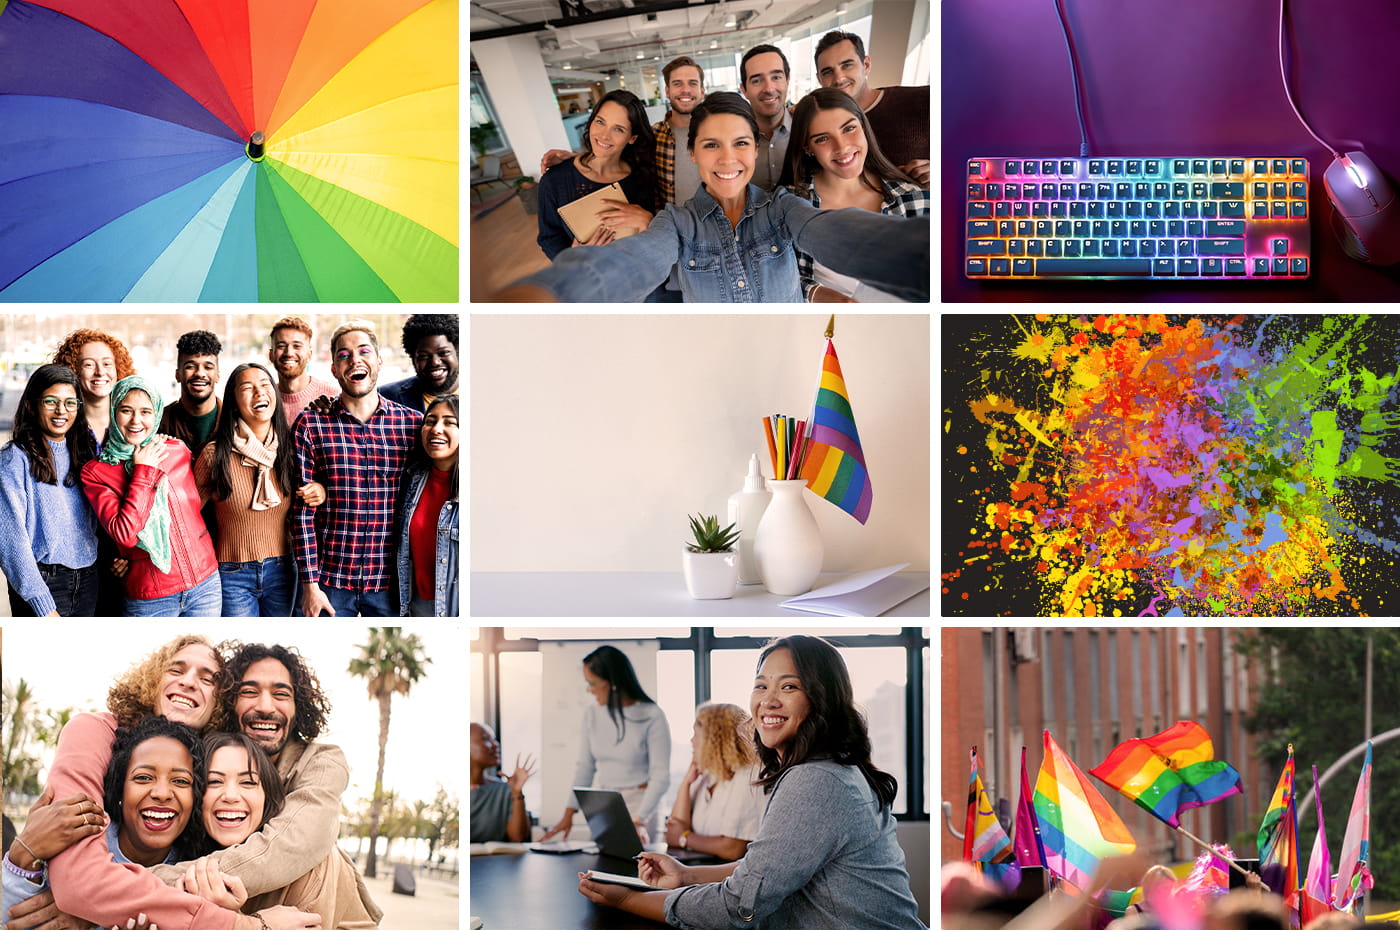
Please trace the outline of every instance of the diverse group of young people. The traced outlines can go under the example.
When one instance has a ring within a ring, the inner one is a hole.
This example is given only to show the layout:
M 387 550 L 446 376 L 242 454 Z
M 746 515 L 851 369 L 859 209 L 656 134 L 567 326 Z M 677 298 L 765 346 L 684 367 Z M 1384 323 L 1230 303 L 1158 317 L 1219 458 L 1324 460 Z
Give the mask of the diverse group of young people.
M 602 883 L 581 872 L 577 891 L 596 903 L 683 928 L 760 927 L 791 928 L 922 928 L 891 809 L 898 788 L 894 777 L 873 766 L 867 724 L 855 705 L 848 671 L 837 648 L 819 637 L 797 634 L 772 640 L 760 653 L 748 710 L 725 704 L 707 704 L 697 710 L 692 741 L 693 757 L 664 826 L 668 846 L 707 853 L 723 863 L 687 866 L 665 853 L 643 852 L 639 873 L 655 892 Z M 628 659 L 613 646 L 602 646 L 585 657 L 582 675 L 595 702 L 587 707 L 574 783 L 620 791 L 644 842 L 666 787 L 671 740 L 664 715 L 642 688 Z M 472 724 L 471 840 L 530 840 L 530 816 L 524 805 L 524 785 L 534 772 L 532 759 L 518 757 L 509 777 L 500 772 L 500 747 L 488 726 Z M 575 812 L 571 806 L 540 840 L 569 833 Z
M 552 149 L 542 159 L 537 241 L 554 264 L 499 293 L 503 300 L 706 301 L 890 301 L 927 299 L 929 254 L 929 88 L 869 86 L 870 63 L 859 35 L 837 31 L 826 34 L 817 44 L 816 67 L 821 87 L 791 107 L 787 103 L 790 63 L 778 47 L 763 44 L 747 51 L 740 63 L 741 92 L 705 94 L 703 68 L 690 57 L 679 57 L 661 69 L 671 110 L 654 127 L 648 124 L 641 100 L 626 90 L 610 91 L 595 104 L 584 130 L 580 155 Z M 600 225 L 586 243 L 573 238 L 558 208 L 615 182 L 620 183 L 627 202 L 612 200 L 597 215 Z M 680 157 L 676 150 L 683 137 L 689 156 Z
M 297 928 L 374 928 L 383 916 L 350 859 L 337 846 L 341 799 L 350 775 L 341 749 L 315 740 L 326 727 L 329 705 L 314 673 L 296 651 L 278 644 L 211 644 L 200 635 L 175 638 L 134 665 L 109 691 L 106 712 L 79 713 L 63 727 L 45 790 L 3 855 L 4 921 L 22 927 Z
M 403 343 L 416 375 L 379 389 L 379 336 L 366 320 L 343 323 L 329 338 L 333 382 L 310 375 L 313 329 L 300 317 L 283 317 L 270 330 L 269 368 L 251 361 L 232 370 L 218 399 L 220 340 L 207 330 L 185 333 L 177 342 L 178 401 L 167 406 L 157 384 L 135 372 L 129 352 L 117 337 L 95 329 L 77 329 L 31 376 L 16 411 L 12 440 L 0 449 L 0 525 L 17 531 L 0 537 L 0 559 L 14 616 L 401 616 L 457 616 L 459 406 L 456 314 L 412 315 L 403 328 Z

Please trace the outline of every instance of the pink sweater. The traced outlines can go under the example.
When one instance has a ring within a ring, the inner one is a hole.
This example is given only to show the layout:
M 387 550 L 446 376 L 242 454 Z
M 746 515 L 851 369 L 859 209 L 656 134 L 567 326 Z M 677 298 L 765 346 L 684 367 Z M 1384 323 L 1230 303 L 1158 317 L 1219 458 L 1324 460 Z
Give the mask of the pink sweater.
M 236 912 L 218 907 L 202 898 L 169 887 L 156 876 L 134 863 L 115 864 L 106 846 L 104 833 L 97 833 L 81 840 L 49 861 L 49 874 L 57 908 L 65 912 L 91 921 L 102 927 L 125 926 L 126 921 L 143 911 L 153 925 L 166 929 L 232 929 Z M 78 713 L 62 730 L 48 783 L 59 800 L 82 792 L 101 803 L 103 775 L 109 763 L 118 721 L 111 713 Z

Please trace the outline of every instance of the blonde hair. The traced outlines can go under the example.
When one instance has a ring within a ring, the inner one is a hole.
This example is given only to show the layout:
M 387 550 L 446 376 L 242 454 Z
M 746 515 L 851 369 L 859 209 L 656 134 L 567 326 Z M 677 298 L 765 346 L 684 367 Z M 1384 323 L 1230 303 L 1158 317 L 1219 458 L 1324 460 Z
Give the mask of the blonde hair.
M 125 727 L 132 726 L 143 717 L 154 714 L 160 681 L 174 656 L 187 646 L 197 644 L 207 647 L 213 656 L 222 681 L 224 664 L 219 650 L 201 635 L 182 635 L 167 643 L 134 664 L 113 685 L 109 691 L 107 701 L 108 710 L 117 717 L 119 724 Z M 212 715 L 204 730 L 218 730 L 223 720 L 222 685 L 221 680 L 212 697 L 213 709 Z
M 348 332 L 364 332 L 369 338 L 376 351 L 380 351 L 377 335 L 371 322 L 361 319 L 352 319 L 340 325 L 333 333 L 330 340 L 330 349 L 333 356 L 339 339 Z
M 720 782 L 732 779 L 738 770 L 758 762 L 750 737 L 743 730 L 751 720 L 749 714 L 734 704 L 709 702 L 697 708 L 696 719 L 703 729 L 701 743 L 696 755 L 696 763 L 701 770 Z

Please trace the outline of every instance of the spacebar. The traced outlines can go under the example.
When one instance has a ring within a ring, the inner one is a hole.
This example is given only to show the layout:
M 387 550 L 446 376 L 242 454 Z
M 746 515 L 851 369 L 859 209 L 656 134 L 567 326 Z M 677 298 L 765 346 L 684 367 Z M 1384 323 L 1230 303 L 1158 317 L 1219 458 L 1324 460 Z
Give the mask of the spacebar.
M 1042 277 L 1075 276 L 1152 276 L 1152 263 L 1150 259 L 1094 258 L 1041 258 L 1036 261 L 1035 274 Z

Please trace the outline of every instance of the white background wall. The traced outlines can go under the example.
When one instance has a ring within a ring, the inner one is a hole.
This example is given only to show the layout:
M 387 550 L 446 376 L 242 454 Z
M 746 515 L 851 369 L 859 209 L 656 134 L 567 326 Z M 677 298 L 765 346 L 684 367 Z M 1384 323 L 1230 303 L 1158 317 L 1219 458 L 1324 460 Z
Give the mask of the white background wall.
M 728 496 L 741 487 L 749 455 L 757 451 L 765 475 L 772 477 L 760 418 L 774 412 L 809 417 L 825 345 L 826 314 L 760 315 L 512 315 L 471 316 L 471 569 L 475 571 L 678 571 L 689 513 L 725 514 Z M 930 567 L 930 316 L 851 313 L 837 316 L 835 340 L 875 493 L 866 526 L 808 491 L 804 495 L 823 532 L 826 571 L 853 571 L 903 562 L 922 572 Z

